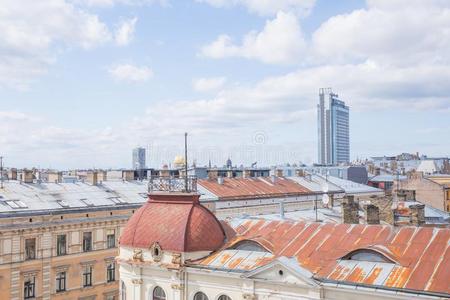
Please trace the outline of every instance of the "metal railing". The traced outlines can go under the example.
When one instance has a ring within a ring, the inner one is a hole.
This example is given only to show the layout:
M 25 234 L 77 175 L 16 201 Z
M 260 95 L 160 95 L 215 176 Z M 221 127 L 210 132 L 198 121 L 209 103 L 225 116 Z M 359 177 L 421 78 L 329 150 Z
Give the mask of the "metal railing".
M 149 181 L 148 188 L 149 192 L 156 192 L 160 191 L 165 192 L 197 192 L 197 179 L 195 176 L 181 177 L 172 177 L 150 176 Z

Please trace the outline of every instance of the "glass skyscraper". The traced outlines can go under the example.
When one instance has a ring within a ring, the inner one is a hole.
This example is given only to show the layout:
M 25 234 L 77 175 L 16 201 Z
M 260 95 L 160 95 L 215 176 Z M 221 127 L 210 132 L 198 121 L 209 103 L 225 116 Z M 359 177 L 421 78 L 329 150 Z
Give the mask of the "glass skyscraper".
M 132 159 L 132 168 L 136 170 L 146 169 L 146 153 L 145 148 L 138 147 L 134 149 L 133 148 Z
M 349 107 L 345 105 L 344 101 L 340 100 L 337 94 L 333 93 L 331 88 L 321 88 L 319 91 L 318 118 L 318 163 L 324 165 L 334 165 L 342 163 L 346 163 L 350 161 L 349 125 Z

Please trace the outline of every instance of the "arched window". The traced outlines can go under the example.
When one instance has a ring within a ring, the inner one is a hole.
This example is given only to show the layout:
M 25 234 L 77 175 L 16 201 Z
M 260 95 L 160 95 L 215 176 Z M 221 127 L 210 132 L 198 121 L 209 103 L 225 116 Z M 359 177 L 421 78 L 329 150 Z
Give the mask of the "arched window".
M 207 296 L 203 293 L 201 292 L 197 292 L 194 296 L 193 300 L 209 300 Z
M 353 251 L 341 258 L 347 260 L 365 261 L 374 262 L 395 263 L 395 262 L 390 259 L 382 254 L 376 251 L 369 249 L 360 249 Z
M 120 292 L 121 296 L 121 300 L 126 300 L 126 287 L 124 282 L 122 280 L 121 283 L 121 287 Z
M 248 240 L 244 240 L 234 245 L 235 246 L 231 249 L 242 250 L 250 251 L 263 252 L 268 252 L 267 250 L 258 243 L 254 241 Z
M 164 300 L 166 299 L 166 295 L 164 291 L 161 287 L 158 286 L 154 288 L 153 293 L 153 300 Z
M 221 295 L 217 300 L 232 300 L 229 296 L 225 295 Z

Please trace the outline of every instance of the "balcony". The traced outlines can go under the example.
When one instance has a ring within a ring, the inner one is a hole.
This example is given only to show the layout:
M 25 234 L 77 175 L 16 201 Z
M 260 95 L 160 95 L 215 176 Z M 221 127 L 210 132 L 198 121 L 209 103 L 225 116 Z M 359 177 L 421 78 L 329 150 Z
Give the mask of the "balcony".
M 197 192 L 197 179 L 195 176 L 181 177 L 168 177 L 152 176 L 149 180 L 148 189 L 149 193 L 156 192 L 182 192 L 193 193 Z

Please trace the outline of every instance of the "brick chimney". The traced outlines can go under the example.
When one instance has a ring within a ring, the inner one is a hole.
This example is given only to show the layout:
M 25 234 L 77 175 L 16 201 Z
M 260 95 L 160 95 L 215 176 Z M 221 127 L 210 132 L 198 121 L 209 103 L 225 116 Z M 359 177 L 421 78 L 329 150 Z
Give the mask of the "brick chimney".
M 46 181 L 51 182 L 58 183 L 62 182 L 62 172 L 52 172 L 48 173 L 48 180 Z
M 8 172 L 8 179 L 11 180 L 17 180 L 17 169 L 15 168 L 11 168 Z
M 277 169 L 276 172 L 276 176 L 279 177 L 283 177 L 283 170 L 281 169 Z
M 419 226 L 425 224 L 425 216 L 424 212 L 425 208 L 425 205 L 421 204 L 417 204 L 409 207 L 410 211 L 410 224 L 414 226 Z
M 216 180 L 218 177 L 218 170 L 216 169 L 209 169 L 208 172 L 208 178 L 211 179 Z
M 94 185 L 94 186 L 98 184 L 98 172 L 96 171 L 88 171 L 87 176 L 87 181 L 89 184 Z
M 251 177 L 250 170 L 244 169 L 243 172 L 243 178 L 247 178 Z
M 22 181 L 25 183 L 33 183 L 34 177 L 33 172 L 32 170 L 24 169 L 22 172 Z
M 133 181 L 135 179 L 134 176 L 134 170 L 123 170 L 122 173 L 122 179 L 125 181 Z
M 303 177 L 304 175 L 304 171 L 302 169 L 299 169 L 295 170 L 295 175 L 298 177 Z
M 354 200 L 354 196 L 347 196 L 345 201 L 342 204 L 341 212 L 342 214 L 342 219 L 343 223 L 352 224 L 359 224 L 359 213 L 358 215 L 359 209 L 359 205 Z
M 368 224 L 380 224 L 380 219 L 379 208 L 376 206 L 372 204 L 368 204 L 370 205 L 365 205 L 365 223 Z

